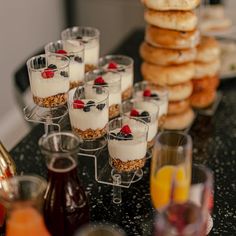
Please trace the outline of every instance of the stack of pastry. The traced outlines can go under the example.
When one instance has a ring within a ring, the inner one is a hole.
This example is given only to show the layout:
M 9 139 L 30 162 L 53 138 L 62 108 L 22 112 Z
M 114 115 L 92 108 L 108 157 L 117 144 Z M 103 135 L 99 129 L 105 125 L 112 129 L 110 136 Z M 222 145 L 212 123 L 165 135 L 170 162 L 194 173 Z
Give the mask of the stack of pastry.
M 144 17 L 147 24 L 145 35 L 145 42 L 143 42 L 140 48 L 140 54 L 144 61 L 141 67 L 141 71 L 144 79 L 154 84 L 166 86 L 169 92 L 169 103 L 168 114 L 164 126 L 165 129 L 180 130 L 187 128 L 192 122 L 195 117 L 190 105 L 190 99 L 193 89 L 192 79 L 195 74 L 195 67 L 194 62 L 196 58 L 197 54 L 196 48 L 200 41 L 200 34 L 197 25 L 198 20 L 194 10 L 199 4 L 200 0 L 142 0 L 146 7 Z
M 200 44 L 197 48 L 197 55 L 195 65 L 195 75 L 193 79 L 193 93 L 190 100 L 191 104 L 194 108 L 206 108 L 214 102 L 216 95 L 216 90 L 219 84 L 219 80 L 218 75 L 220 67 L 220 47 L 218 43 L 214 38 L 210 37 L 203 36 Z

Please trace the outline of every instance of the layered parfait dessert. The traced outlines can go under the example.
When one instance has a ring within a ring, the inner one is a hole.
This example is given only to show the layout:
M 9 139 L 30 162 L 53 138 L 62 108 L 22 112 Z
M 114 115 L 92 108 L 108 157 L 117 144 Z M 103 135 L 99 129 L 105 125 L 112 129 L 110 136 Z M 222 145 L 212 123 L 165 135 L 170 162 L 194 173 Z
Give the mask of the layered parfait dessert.
M 82 42 L 83 41 L 73 40 L 59 40 L 55 42 L 51 42 L 45 46 L 45 53 L 52 53 L 61 54 L 66 56 L 69 57 L 70 61 L 69 68 L 70 74 L 69 78 L 70 84 L 70 89 L 77 87 L 83 84 L 84 80 L 85 69 L 84 60 L 84 46 Z
M 145 122 L 139 119 L 131 118 L 125 116 L 118 118 L 114 119 L 109 122 L 108 141 L 108 150 L 110 158 L 110 163 L 116 170 L 121 171 L 128 172 L 137 170 L 143 167 L 145 163 L 145 158 L 147 150 L 147 143 L 148 127 Z
M 147 138 L 148 144 L 148 148 L 149 148 L 153 147 L 155 138 L 158 130 L 158 124 L 157 120 L 159 111 L 159 106 L 155 103 L 151 101 L 147 101 L 141 98 L 139 99 L 134 99 L 126 101 L 122 103 L 122 114 L 127 116 L 132 117 L 139 119 L 140 119 L 145 122 L 148 126 L 148 140 Z
M 115 118 L 116 117 L 120 115 L 121 101 L 121 77 L 119 73 L 115 71 L 102 69 L 97 69 L 87 73 L 85 77 L 85 81 L 86 85 L 107 87 L 109 92 L 109 119 Z
M 104 136 L 106 133 L 106 128 L 108 121 L 108 90 L 105 88 L 97 86 L 81 86 L 70 90 L 69 95 L 69 105 L 68 103 L 70 121 L 72 128 L 73 132 L 85 140 L 94 140 Z
M 99 66 L 105 69 L 113 70 L 119 72 L 121 75 L 121 86 L 122 96 L 122 100 L 126 100 L 132 97 L 132 90 L 134 77 L 133 68 L 133 59 L 127 56 L 121 55 L 108 55 L 99 59 Z
M 67 93 L 69 89 L 69 60 L 66 56 L 54 54 L 46 55 L 41 55 L 30 58 L 27 62 L 27 65 L 30 83 L 30 85 L 34 103 L 39 106 L 49 108 L 61 106 L 67 102 Z
M 165 87 L 151 84 L 151 83 L 144 81 L 136 83 L 135 82 L 133 94 L 134 98 L 142 98 L 148 101 L 149 100 L 153 101 L 155 103 L 159 106 L 159 113 L 158 117 L 159 123 L 159 127 L 163 127 L 168 110 L 168 91 Z
M 98 29 L 90 27 L 84 27 L 80 26 L 82 27 L 76 27 L 68 28 L 63 31 L 62 30 L 61 36 L 63 40 L 78 40 L 83 42 L 85 48 L 84 52 L 85 70 L 87 72 L 97 68 L 98 64 L 100 47 L 100 33 Z

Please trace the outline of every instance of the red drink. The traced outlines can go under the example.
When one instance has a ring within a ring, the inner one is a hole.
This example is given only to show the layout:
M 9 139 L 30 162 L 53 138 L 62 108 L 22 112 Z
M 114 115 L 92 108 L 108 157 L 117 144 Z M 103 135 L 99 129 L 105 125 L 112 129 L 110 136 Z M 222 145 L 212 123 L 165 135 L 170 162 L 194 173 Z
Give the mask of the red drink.
M 203 214 L 200 207 L 190 202 L 182 204 L 173 204 L 168 207 L 157 219 L 155 226 L 155 231 L 154 236 L 202 236 L 206 235 L 206 226 Z
M 44 207 L 44 214 L 47 226 L 49 230 L 53 236 L 72 236 L 74 233 L 80 226 L 89 222 L 89 210 L 87 200 L 85 193 L 80 184 L 77 173 L 77 164 L 75 160 L 71 157 L 59 157 L 52 160 L 48 167 L 48 187 L 46 193 L 46 197 Z

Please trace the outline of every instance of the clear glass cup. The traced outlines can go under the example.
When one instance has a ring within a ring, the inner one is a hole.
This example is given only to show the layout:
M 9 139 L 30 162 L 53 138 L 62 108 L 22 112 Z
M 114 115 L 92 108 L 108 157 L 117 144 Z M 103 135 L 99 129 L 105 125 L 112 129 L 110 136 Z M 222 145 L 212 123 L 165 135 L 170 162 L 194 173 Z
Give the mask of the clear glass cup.
M 202 212 L 206 230 L 208 234 L 211 229 L 213 225 L 213 221 L 211 215 L 210 215 L 212 211 L 214 203 L 213 178 L 213 174 L 211 170 L 204 166 L 203 165 L 193 164 L 192 169 L 191 185 L 190 188 L 189 201 L 191 202 L 200 208 Z
M 75 26 L 75 27 L 68 28 L 62 31 L 61 36 L 62 40 L 81 40 L 84 44 L 85 48 L 84 55 L 85 67 L 85 71 L 87 72 L 96 68 L 97 68 L 98 64 L 100 47 L 100 32 L 98 29 L 90 27 L 79 26 L 79 27 Z
M 104 87 L 108 89 L 109 91 L 109 119 L 112 119 L 120 115 L 121 103 L 121 76 L 118 72 L 110 70 L 108 70 L 100 68 L 101 69 L 96 69 L 87 73 L 86 72 L 85 80 L 85 84 L 88 85 L 95 85 Z
M 143 97 L 146 100 L 153 100 L 159 107 L 159 117 L 158 115 L 159 124 L 158 124 L 160 128 L 162 128 L 164 124 L 166 116 L 168 112 L 168 91 L 166 87 L 162 86 L 155 85 L 149 82 L 146 81 L 142 81 L 134 84 L 133 96 L 134 98 L 138 97 L 137 98 Z
M 75 235 L 76 236 L 125 236 L 125 234 L 123 231 L 123 230 L 117 228 L 117 227 L 115 228 L 107 224 L 90 224 L 92 225 L 88 225 L 82 229 L 78 231 Z
M 39 106 L 48 108 L 61 106 L 67 102 L 67 93 L 69 89 L 69 58 L 63 55 L 53 54 L 47 55 L 43 54 L 31 58 L 27 61 L 27 65 L 30 83 L 31 90 L 33 97 L 34 103 Z
M 207 235 L 213 225 L 209 225 L 209 211 L 212 207 L 213 203 L 213 194 L 212 190 L 213 184 L 213 176 L 210 170 L 203 166 L 194 164 L 192 167 L 192 173 L 190 190 L 188 199 L 185 203 L 179 204 L 173 203 L 168 206 L 162 213 L 157 216 L 155 224 L 155 235 L 166 236 L 200 236 Z
M 204 236 L 206 235 L 203 217 L 202 213 L 200 208 L 191 202 L 187 202 L 183 204 L 179 204 L 175 203 L 170 205 L 161 213 L 157 216 L 155 221 L 154 228 L 154 232 L 153 236 Z
M 106 127 L 108 123 L 109 117 L 109 105 L 108 101 L 109 93 L 108 89 L 100 86 L 92 85 L 88 85 L 82 86 L 69 91 L 69 100 L 68 104 L 70 121 L 72 128 L 73 132 L 84 140 L 94 140 L 98 139 L 102 137 L 106 134 Z
M 182 133 L 174 132 L 169 132 L 165 131 L 167 132 L 162 132 L 157 136 L 155 145 L 154 146 L 153 154 L 151 164 L 150 189 L 151 193 L 151 197 L 153 205 L 159 212 L 163 211 L 170 203 L 183 203 L 188 200 L 191 177 L 192 149 L 192 140 L 190 136 L 186 134 Z
M 76 40 L 59 40 L 57 41 L 48 43 L 45 47 L 45 54 L 52 53 L 62 54 L 70 58 L 69 69 L 70 74 L 69 78 L 70 84 L 70 89 L 77 87 L 83 84 L 84 80 L 85 71 L 84 58 L 84 45 L 82 41 Z
M 39 141 L 39 145 L 42 153 L 45 156 L 48 173 L 48 185 L 45 196 L 44 209 L 44 215 L 47 226 L 52 235 L 62 236 L 69 235 L 73 235 L 79 227 L 88 223 L 89 221 L 89 212 L 88 201 L 86 195 L 78 177 L 77 158 L 81 141 L 79 137 L 70 132 L 58 132 L 56 133 L 52 133 L 47 136 L 43 136 Z
M 108 125 L 108 151 L 109 153 L 111 166 L 115 169 L 120 172 L 130 172 L 135 171 L 140 169 L 144 166 L 146 159 L 147 146 L 148 132 L 148 125 L 143 121 L 139 119 L 135 118 L 131 118 L 127 116 L 116 118 L 110 121 Z
M 26 176 L 16 176 L 6 180 L 1 181 L 0 197 L 0 201 L 7 209 L 6 235 L 7 236 L 20 236 L 24 235 L 45 236 L 50 236 L 45 226 L 43 218 L 41 214 L 41 210 L 43 201 L 43 196 L 45 192 L 47 184 L 43 178 L 36 176 L 24 175 Z
M 138 99 L 133 99 L 125 101 L 122 104 L 122 115 L 126 115 L 127 116 L 132 117 L 143 120 L 148 126 L 148 148 L 149 148 L 153 147 L 155 138 L 158 130 L 158 124 L 157 120 L 159 111 L 159 108 L 157 104 L 151 101 L 147 101 L 142 98 L 136 98 Z
M 107 55 L 105 56 L 100 58 L 99 61 L 99 67 L 116 71 L 120 73 L 121 75 L 121 86 L 122 96 L 122 100 L 126 100 L 131 98 L 132 96 L 132 92 L 134 77 L 134 71 L 133 66 L 134 68 L 134 63 L 133 59 L 127 56 L 123 55 Z

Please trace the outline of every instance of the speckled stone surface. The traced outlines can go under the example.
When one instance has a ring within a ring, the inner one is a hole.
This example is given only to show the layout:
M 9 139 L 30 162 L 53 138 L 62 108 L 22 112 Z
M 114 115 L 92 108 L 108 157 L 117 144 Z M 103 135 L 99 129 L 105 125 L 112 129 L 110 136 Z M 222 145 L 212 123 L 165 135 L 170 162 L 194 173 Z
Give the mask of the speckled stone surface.
M 236 162 L 236 79 L 222 82 L 220 89 L 223 94 L 223 98 L 214 116 L 208 117 L 198 116 L 190 132 L 194 142 L 193 157 L 194 162 L 204 164 L 214 171 L 215 179 L 215 203 L 213 216 L 214 226 L 210 235 L 236 235 L 236 182 L 235 178 Z M 93 166 L 93 161 L 83 158 L 79 159 L 79 175 L 89 197 L 90 202 L 91 222 L 108 222 L 118 225 L 125 230 L 128 236 L 132 236 L 136 235 L 143 236 L 151 236 L 154 211 L 151 205 L 149 189 L 149 162 L 145 165 L 143 178 L 128 189 L 123 189 L 122 195 L 123 199 L 123 203 L 119 205 L 112 204 L 112 187 L 107 185 L 98 184 L 94 179 Z M 43 157 L 41 155 L 37 143 L 43 131 L 42 127 L 38 126 L 17 145 L 11 152 L 16 163 L 19 173 L 35 173 L 46 177 L 46 170 Z M 143 37 L 143 31 L 137 31 L 126 40 L 125 47 L 120 47 L 115 51 L 132 56 L 135 60 L 136 66 L 136 80 L 141 78 L 137 68 L 140 64 L 140 60 L 137 55 L 138 47 Z M 129 47 L 126 45 L 133 45 Z

